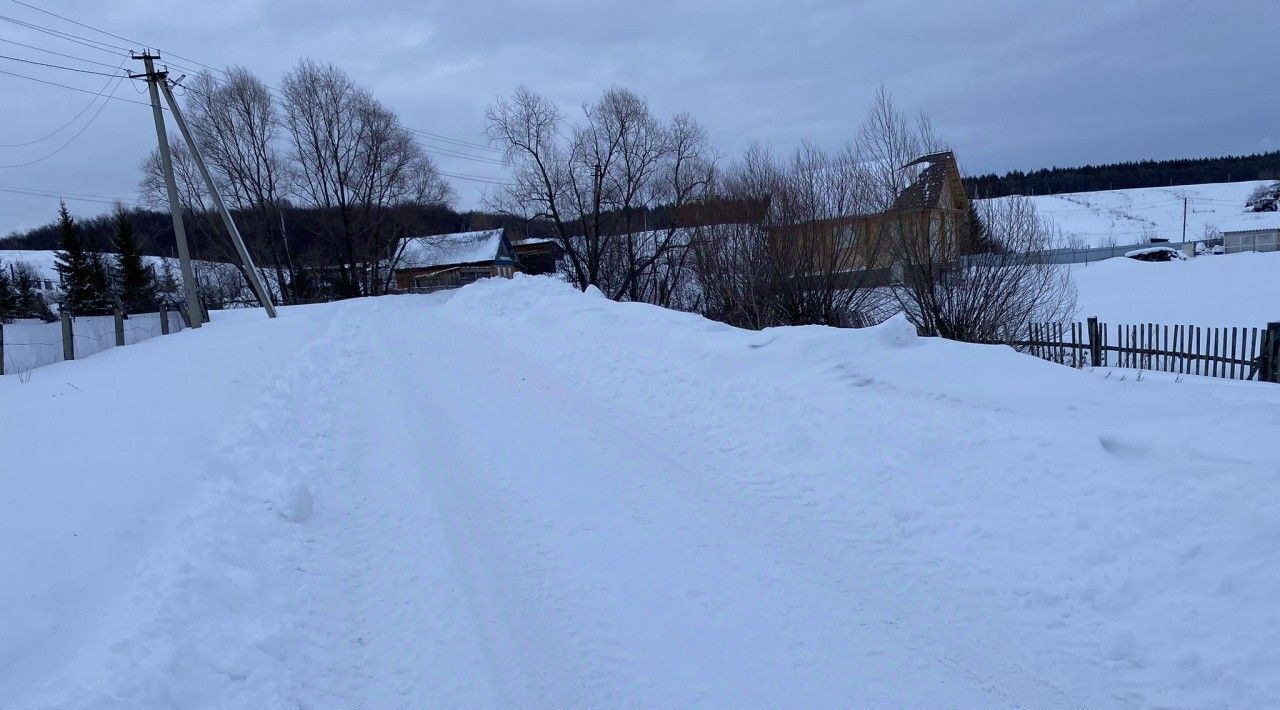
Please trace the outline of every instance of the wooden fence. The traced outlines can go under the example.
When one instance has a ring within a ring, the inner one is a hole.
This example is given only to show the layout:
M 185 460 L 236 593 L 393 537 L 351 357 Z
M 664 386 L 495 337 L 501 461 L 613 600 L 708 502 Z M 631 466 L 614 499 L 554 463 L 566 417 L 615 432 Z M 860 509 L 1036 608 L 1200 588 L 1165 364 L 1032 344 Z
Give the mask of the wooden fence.
M 1118 367 L 1244 380 L 1255 379 L 1266 382 L 1280 382 L 1280 323 L 1270 323 L 1266 328 L 1228 327 L 1209 328 L 1191 325 L 1147 324 L 1106 324 L 1090 317 L 1087 322 L 1032 324 L 1025 333 L 1013 334 L 1001 341 L 1029 354 L 1051 361 L 1075 367 Z

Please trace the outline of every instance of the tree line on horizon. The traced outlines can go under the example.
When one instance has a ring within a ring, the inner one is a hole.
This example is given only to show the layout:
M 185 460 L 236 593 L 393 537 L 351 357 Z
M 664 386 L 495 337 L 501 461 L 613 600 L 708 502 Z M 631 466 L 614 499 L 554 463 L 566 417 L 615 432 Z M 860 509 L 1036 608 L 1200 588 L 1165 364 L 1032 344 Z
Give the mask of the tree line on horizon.
M 964 181 L 969 195 L 974 198 L 992 198 L 1013 195 L 1041 195 L 1201 184 L 1280 179 L 1280 150 L 1246 155 L 1180 159 L 1135 161 L 1073 167 L 1050 167 L 1027 172 L 1016 170 L 999 175 L 992 173 L 965 177 Z

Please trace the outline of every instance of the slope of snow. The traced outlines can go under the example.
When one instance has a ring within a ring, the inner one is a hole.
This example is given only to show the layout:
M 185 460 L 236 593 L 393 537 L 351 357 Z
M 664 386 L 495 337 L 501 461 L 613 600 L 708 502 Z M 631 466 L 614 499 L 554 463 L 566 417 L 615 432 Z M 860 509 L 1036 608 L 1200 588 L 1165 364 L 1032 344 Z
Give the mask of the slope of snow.
M 1077 318 L 1081 320 L 1093 315 L 1109 323 L 1151 323 L 1230 327 L 1263 327 L 1269 322 L 1280 321 L 1280 253 L 1241 253 L 1229 255 L 1206 255 L 1185 261 L 1149 262 L 1120 258 L 1069 267 L 1078 290 Z
M 899 318 L 864 332 L 812 327 L 745 332 L 680 313 L 581 294 L 550 278 L 485 281 L 445 295 L 388 297 L 285 309 L 275 322 L 252 310 L 216 315 L 213 325 L 35 371 L 29 383 L 0 378 L 0 538 L 0 708 L 765 706 L 826 707 L 1264 707 L 1280 705 L 1280 574 L 1280 451 L 1280 388 L 1261 384 L 1110 381 L 996 348 L 917 339 Z
M 1271 228 L 1280 228 L 1280 212 L 1254 213 L 1244 211 L 1247 199 L 1256 187 L 1272 181 L 1249 181 L 1074 193 L 1029 197 L 1041 218 L 1047 218 L 1061 233 L 1061 246 L 1077 247 L 1142 244 L 1154 237 L 1181 242 L 1183 234 L 1183 199 L 1187 199 L 1186 240 L 1205 239 L 1207 229 L 1222 231 Z

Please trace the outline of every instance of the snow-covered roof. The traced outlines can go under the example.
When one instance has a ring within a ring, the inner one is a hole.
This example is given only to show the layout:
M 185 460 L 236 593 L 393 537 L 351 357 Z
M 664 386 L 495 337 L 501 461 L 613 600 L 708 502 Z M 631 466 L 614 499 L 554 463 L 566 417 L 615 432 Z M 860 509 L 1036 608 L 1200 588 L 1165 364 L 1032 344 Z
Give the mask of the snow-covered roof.
M 503 229 L 487 230 L 417 237 L 404 240 L 396 266 L 400 268 L 421 268 L 493 261 L 497 258 L 503 235 Z

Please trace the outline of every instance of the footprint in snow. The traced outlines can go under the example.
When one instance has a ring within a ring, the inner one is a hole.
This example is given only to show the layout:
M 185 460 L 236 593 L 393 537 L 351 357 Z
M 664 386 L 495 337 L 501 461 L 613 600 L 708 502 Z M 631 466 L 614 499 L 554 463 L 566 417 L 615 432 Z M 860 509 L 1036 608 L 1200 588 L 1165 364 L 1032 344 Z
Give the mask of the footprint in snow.
M 1109 453 L 1119 458 L 1134 459 L 1147 456 L 1151 450 L 1151 445 L 1149 441 L 1126 436 L 1111 434 L 1103 434 L 1098 436 L 1101 446 Z

